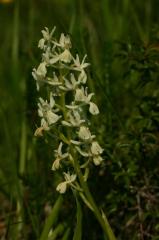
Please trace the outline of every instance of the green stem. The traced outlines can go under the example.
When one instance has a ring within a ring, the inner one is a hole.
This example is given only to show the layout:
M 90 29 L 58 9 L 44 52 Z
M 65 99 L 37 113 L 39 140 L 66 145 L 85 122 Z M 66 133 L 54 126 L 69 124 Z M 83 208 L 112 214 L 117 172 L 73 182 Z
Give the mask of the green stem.
M 26 157 L 26 148 L 27 142 L 26 144 L 27 138 L 27 130 L 25 115 L 24 118 L 22 122 L 21 136 L 20 151 L 20 156 L 19 171 L 20 175 L 23 175 L 25 171 Z
M 20 23 L 19 16 L 19 8 L 20 8 L 19 4 L 19 0 L 16 0 L 15 3 L 14 9 L 13 24 L 13 31 L 12 35 L 13 33 L 12 42 L 12 65 L 13 77 L 16 78 L 16 75 L 19 70 L 19 56 L 18 58 L 19 52 L 19 27 Z M 15 86 L 17 86 L 17 82 L 16 81 Z
M 84 181 L 82 173 L 80 169 L 80 166 L 76 157 L 74 155 L 74 164 L 75 170 L 79 178 L 80 183 L 88 200 L 90 203 L 94 211 L 93 211 L 96 217 L 102 228 L 109 240 L 116 240 L 115 236 L 109 224 L 108 220 L 104 221 L 104 220 L 94 200 L 88 187 L 87 182 Z

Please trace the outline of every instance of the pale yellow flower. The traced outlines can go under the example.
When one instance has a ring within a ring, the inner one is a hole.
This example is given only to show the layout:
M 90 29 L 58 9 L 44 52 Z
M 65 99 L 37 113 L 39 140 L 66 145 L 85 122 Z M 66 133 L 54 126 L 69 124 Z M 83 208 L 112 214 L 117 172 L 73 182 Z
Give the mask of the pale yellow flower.
M 57 150 L 55 150 L 55 156 L 56 158 L 54 162 L 53 161 L 52 170 L 54 171 L 60 168 L 60 161 L 63 159 L 67 158 L 69 154 L 68 153 L 64 153 L 63 155 L 62 150 L 63 143 L 61 141 Z
M 97 141 L 93 141 L 91 147 L 91 152 L 93 155 L 97 155 L 102 154 L 103 150 L 100 145 L 99 145 Z
M 93 161 L 96 166 L 100 165 L 103 160 L 103 159 L 99 154 L 98 156 L 95 156 L 93 157 Z
M 64 194 L 65 193 L 67 189 L 67 185 L 71 185 L 71 183 L 75 181 L 76 177 L 76 175 L 74 174 L 70 175 L 70 173 L 65 173 L 64 171 L 64 175 L 65 181 L 60 183 L 56 188 L 56 190 L 62 194 Z
M 89 105 L 89 111 L 92 115 L 96 115 L 99 114 L 99 110 L 96 104 L 92 102 L 89 103 L 90 107 Z

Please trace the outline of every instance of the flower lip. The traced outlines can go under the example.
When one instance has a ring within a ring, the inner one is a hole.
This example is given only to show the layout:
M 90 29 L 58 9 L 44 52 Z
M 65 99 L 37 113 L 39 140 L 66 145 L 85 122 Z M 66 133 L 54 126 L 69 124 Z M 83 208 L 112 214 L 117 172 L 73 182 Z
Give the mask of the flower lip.
M 80 128 L 78 134 L 79 138 L 83 140 L 84 141 L 88 141 L 92 140 L 95 136 L 96 135 L 91 135 L 91 133 L 88 127 L 84 126 L 80 126 Z
M 89 106 L 90 104 L 89 111 L 92 115 L 96 115 L 99 114 L 99 110 L 96 104 L 92 102 L 91 103 L 90 101 Z
M 93 157 L 93 161 L 96 166 L 100 165 L 103 160 L 103 159 L 99 154 L 98 156 L 95 156 Z
M 98 143 L 97 141 L 93 141 L 91 147 L 91 151 L 93 155 L 98 155 L 103 153 L 103 149 L 101 147 Z
M 60 192 L 62 194 L 64 194 L 65 193 L 67 189 L 67 185 L 71 185 L 73 181 L 74 182 L 76 179 L 76 174 L 69 175 L 71 174 L 69 172 L 67 173 L 64 172 L 64 175 L 65 181 L 60 183 L 56 188 L 56 190 Z
M 56 189 L 60 194 L 64 194 L 66 192 L 67 188 L 67 182 L 62 182 L 59 184 L 58 185 L 56 188 Z

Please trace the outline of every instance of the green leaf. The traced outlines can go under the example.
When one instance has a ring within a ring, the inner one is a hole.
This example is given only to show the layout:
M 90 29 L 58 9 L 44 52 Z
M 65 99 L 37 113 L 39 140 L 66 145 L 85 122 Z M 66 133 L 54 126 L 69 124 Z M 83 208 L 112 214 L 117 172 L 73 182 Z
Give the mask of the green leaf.
M 74 233 L 73 240 L 82 240 L 82 209 L 79 201 L 76 195 L 77 214 L 76 216 L 77 220 L 77 221 Z
M 59 214 L 60 209 L 61 209 L 62 200 L 63 200 L 62 196 L 60 195 L 54 205 L 52 210 L 45 223 L 42 233 L 40 237 L 40 240 L 46 240 L 48 239 L 48 235 L 51 228 L 56 222 L 57 218 Z
M 69 238 L 70 232 L 70 228 L 67 228 L 62 238 L 62 240 L 68 240 Z
M 52 231 L 51 235 L 49 232 L 49 237 L 46 238 L 46 240 L 56 240 L 59 235 L 62 235 L 65 227 L 65 224 L 61 224 L 61 223 Z

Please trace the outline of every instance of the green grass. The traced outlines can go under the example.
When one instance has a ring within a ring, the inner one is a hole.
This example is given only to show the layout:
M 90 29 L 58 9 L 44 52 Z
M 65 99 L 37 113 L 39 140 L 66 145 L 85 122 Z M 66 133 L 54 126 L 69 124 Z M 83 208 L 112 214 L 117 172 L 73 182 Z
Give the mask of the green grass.
M 158 51 L 159 29 L 157 25 L 158 19 L 158 1 L 103 0 L 99 1 L 81 0 L 54 0 L 38 1 L 34 0 L 24 1 L 16 0 L 11 3 L 5 4 L 0 2 L 0 59 L 0 94 L 1 98 L 0 111 L 1 126 L 0 133 L 1 140 L 0 149 L 0 222 L 6 224 L 0 236 L 4 234 L 6 239 L 39 239 L 47 216 L 45 207 L 54 205 L 58 197 L 55 188 L 59 176 L 52 173 L 50 169 L 52 164 L 54 140 L 35 139 L 33 135 L 38 121 L 36 103 L 38 98 L 34 81 L 31 75 L 32 68 L 38 64 L 40 55 L 37 49 L 37 43 L 41 35 L 40 31 L 46 26 L 51 28 L 56 24 L 58 33 L 62 32 L 69 33 L 72 39 L 74 51 L 79 52 L 80 56 L 86 53 L 91 64 L 88 83 L 90 89 L 96 93 L 96 101 L 99 105 L 101 114 L 92 122 L 99 141 L 105 148 L 104 157 L 106 162 L 99 170 L 92 169 L 89 185 L 99 206 L 105 210 L 118 239 L 134 240 L 141 239 L 150 239 L 155 240 L 159 239 L 158 176 L 158 155 L 159 151 L 158 142 L 158 125 L 159 121 L 158 110 L 159 99 L 158 94 Z M 76 215 L 76 204 L 69 192 L 64 198 L 65 203 L 61 207 L 55 231 L 51 239 L 73 239 Z M 82 221 L 83 232 L 82 240 L 94 240 L 103 239 L 101 231 L 91 212 L 77 203 L 79 209 L 83 208 L 82 220 L 77 215 L 78 221 Z

